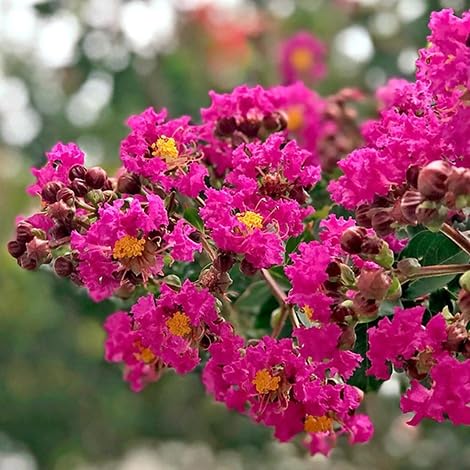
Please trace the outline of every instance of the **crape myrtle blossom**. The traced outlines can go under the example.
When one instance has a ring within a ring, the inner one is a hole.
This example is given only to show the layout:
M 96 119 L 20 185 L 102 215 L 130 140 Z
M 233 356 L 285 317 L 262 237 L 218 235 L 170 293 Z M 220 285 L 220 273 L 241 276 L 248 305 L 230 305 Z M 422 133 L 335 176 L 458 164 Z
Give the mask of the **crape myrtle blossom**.
M 325 57 L 326 53 L 326 48 L 324 44 L 313 35 L 305 31 L 300 31 L 283 42 L 280 48 L 279 57 L 281 75 L 285 84 L 290 84 L 299 79 L 312 83 L 324 77 L 326 73 Z
M 105 358 L 112 362 L 122 362 L 126 365 L 125 376 L 134 391 L 140 391 L 146 383 L 157 380 L 163 367 L 172 368 L 179 374 L 185 374 L 193 370 L 200 361 L 199 352 L 200 343 L 206 338 L 211 337 L 212 342 L 217 336 L 221 322 L 215 309 L 215 300 L 207 290 L 199 288 L 187 279 L 177 292 L 165 284 L 161 286 L 160 296 L 156 299 L 152 293 L 141 297 L 131 310 L 131 314 L 120 311 L 109 316 L 105 324 L 107 335 L 105 346 Z
M 312 455 L 319 452 L 327 455 L 335 444 L 337 436 L 347 434 L 351 443 L 365 442 L 371 438 L 373 430 L 371 423 L 366 416 L 354 414 L 361 401 L 361 394 L 355 388 L 342 383 L 340 370 L 349 376 L 357 366 L 358 361 L 352 361 L 346 366 L 343 358 L 333 357 L 325 366 L 324 355 L 333 351 L 328 346 L 315 350 L 316 341 L 307 349 L 298 349 L 290 338 L 278 340 L 264 336 L 258 343 L 241 348 L 241 342 L 233 339 L 227 342 L 225 348 L 220 344 L 215 343 L 209 349 L 210 353 L 214 352 L 203 373 L 203 381 L 209 393 L 232 409 L 247 413 L 253 420 L 274 428 L 274 435 L 282 442 L 289 441 L 297 435 L 303 435 L 305 443 Z M 321 333 L 317 327 L 295 332 L 303 340 Z M 334 344 L 337 340 L 334 334 L 330 344 Z M 327 380 L 328 376 L 337 378 L 336 382 L 331 380 Z
M 168 234 L 168 216 L 162 199 L 155 195 L 150 194 L 141 198 L 119 199 L 99 209 L 99 218 L 84 235 L 74 230 L 71 237 L 71 246 L 78 254 L 78 272 L 83 283 L 95 301 L 99 301 L 117 293 L 121 288 L 125 291 L 133 288 L 134 283 L 145 283 L 150 278 L 162 274 L 164 256 L 173 245 L 179 244 L 173 253 L 174 258 L 183 261 L 191 261 L 194 253 L 201 250 L 201 245 L 188 238 L 193 230 L 182 221 L 177 224 L 174 233 Z
M 127 123 L 132 132 L 121 142 L 121 160 L 128 171 L 149 179 L 151 183 L 157 184 L 167 191 L 171 189 L 177 189 L 187 196 L 196 197 L 205 187 L 204 179 L 208 174 L 207 170 L 200 162 L 203 156 L 197 145 L 198 136 L 196 127 L 190 125 L 190 118 L 186 116 L 171 120 L 167 120 L 167 112 L 164 108 L 158 114 L 153 108 L 149 108 L 140 114 L 132 116 L 128 119 Z
M 405 370 L 412 380 L 409 388 L 401 399 L 402 412 L 415 412 L 409 423 L 416 426 L 423 418 L 428 418 L 441 422 L 447 417 L 455 424 L 470 424 L 470 360 L 460 360 L 453 355 L 448 346 L 448 338 L 449 330 L 442 314 L 435 315 L 425 326 L 421 325 L 425 307 L 415 307 L 407 309 L 396 309 L 392 320 L 385 318 L 380 321 L 376 327 L 369 329 L 369 349 L 367 356 L 372 364 L 367 373 L 381 379 L 389 379 L 391 372 L 391 365 L 398 370 Z

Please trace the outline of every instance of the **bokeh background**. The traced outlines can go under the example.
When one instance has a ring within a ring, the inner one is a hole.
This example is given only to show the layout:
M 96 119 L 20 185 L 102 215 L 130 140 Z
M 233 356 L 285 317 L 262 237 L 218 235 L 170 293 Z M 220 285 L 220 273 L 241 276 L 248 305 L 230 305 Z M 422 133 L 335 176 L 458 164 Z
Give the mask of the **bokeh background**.
M 118 368 L 102 360 L 102 319 L 116 307 L 111 301 L 95 305 L 81 292 L 47 272 L 31 273 L 19 269 L 4 247 L 12 232 L 15 214 L 31 212 L 36 202 L 27 198 L 23 188 L 32 181 L 28 167 L 41 164 L 44 152 L 57 140 L 76 141 L 86 150 L 88 164 L 101 164 L 111 171 L 118 166 L 118 143 L 125 135 L 124 118 L 149 106 L 168 107 L 172 116 L 184 113 L 197 117 L 199 108 L 208 104 L 207 90 L 228 90 L 239 83 L 277 84 L 276 51 L 282 39 L 301 29 L 313 32 L 329 45 L 328 76 L 316 88 L 325 96 L 344 86 L 357 86 L 369 93 L 391 76 L 413 77 L 417 48 L 425 46 L 429 11 L 450 6 L 459 11 L 470 8 L 469 0 L 99 0 L 0 0 L 0 251 L 0 470 L 71 469 L 163 470 L 198 469 L 404 469 L 470 469 L 470 430 L 428 423 L 418 428 L 408 428 L 398 409 L 399 379 L 393 380 L 368 399 L 366 407 L 378 427 L 372 444 L 352 449 L 342 444 L 330 460 L 305 458 L 294 446 L 273 444 L 269 431 L 225 410 L 205 396 L 197 374 L 183 378 L 167 373 L 159 383 L 136 395 L 129 391 Z

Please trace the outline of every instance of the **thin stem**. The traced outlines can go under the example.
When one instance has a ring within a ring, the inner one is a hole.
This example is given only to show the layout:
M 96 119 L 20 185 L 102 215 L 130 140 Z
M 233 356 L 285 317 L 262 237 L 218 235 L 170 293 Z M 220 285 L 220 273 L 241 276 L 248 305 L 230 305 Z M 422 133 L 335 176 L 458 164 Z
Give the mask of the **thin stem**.
M 452 274 L 456 274 L 463 273 L 470 270 L 470 264 L 466 264 L 462 265 L 458 264 L 452 264 L 450 265 L 445 265 L 425 266 L 414 269 L 412 273 L 405 277 L 405 281 L 423 278 L 439 276 Z
M 458 246 L 465 252 L 470 255 L 470 239 L 459 231 L 450 225 L 446 223 L 444 223 L 441 228 L 441 232 L 454 242 Z
M 277 283 L 268 270 L 262 268 L 261 272 L 263 277 L 271 289 L 275 298 L 276 298 L 279 303 L 281 307 L 281 313 L 278 321 L 274 327 L 271 335 L 274 339 L 279 335 L 283 328 L 287 317 L 290 317 L 292 323 L 295 328 L 297 328 L 301 326 L 292 306 L 287 303 L 287 296 Z

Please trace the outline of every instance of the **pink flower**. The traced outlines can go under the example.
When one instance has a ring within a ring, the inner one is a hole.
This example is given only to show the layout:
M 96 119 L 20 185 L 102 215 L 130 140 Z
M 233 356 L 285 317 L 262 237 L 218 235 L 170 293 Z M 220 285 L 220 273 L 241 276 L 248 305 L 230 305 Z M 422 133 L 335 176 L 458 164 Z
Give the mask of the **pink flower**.
M 316 241 L 300 244 L 298 248 L 299 253 L 290 254 L 293 264 L 286 267 L 285 272 L 292 285 L 292 289 L 289 293 L 289 301 L 302 307 L 309 318 L 323 322 L 328 321 L 331 315 L 330 306 L 333 300 L 323 293 L 322 284 L 328 279 L 327 268 L 331 261 L 332 257 L 327 247 Z
M 63 183 L 66 185 L 70 183 L 69 175 L 69 171 L 71 167 L 77 164 L 84 165 L 85 156 L 82 150 L 74 143 L 63 144 L 62 142 L 58 142 L 50 151 L 46 153 L 47 163 L 41 168 L 32 168 L 31 172 L 36 179 L 36 182 L 28 187 L 27 192 L 32 195 L 41 194 L 42 189 L 46 183 L 53 181 Z
M 368 330 L 369 342 L 369 349 L 367 355 L 372 364 L 367 373 L 381 379 L 388 379 L 391 374 L 390 364 L 399 369 L 413 367 L 419 375 L 428 373 L 430 367 L 443 351 L 443 345 L 447 338 L 445 318 L 439 314 L 433 317 L 426 326 L 421 325 L 424 312 L 424 306 L 405 309 L 395 308 L 393 319 L 383 318 L 376 326 Z M 412 363 L 407 362 L 412 359 Z
M 205 207 L 201 209 L 200 214 L 214 241 L 219 249 L 228 252 L 244 255 L 245 260 L 257 269 L 265 268 L 282 263 L 284 248 L 279 234 L 277 221 L 262 207 L 247 206 L 243 201 L 239 201 L 226 190 L 209 189 L 206 193 L 207 197 Z
M 454 425 L 470 425 L 470 360 L 459 361 L 448 355 L 439 360 L 432 368 L 430 372 L 431 382 L 427 388 L 416 380 L 411 381 L 411 387 L 403 396 L 400 403 L 403 412 L 415 412 L 414 416 L 408 423 L 416 426 L 422 419 L 427 418 L 442 422 L 448 417 Z
M 205 188 L 204 178 L 208 175 L 207 169 L 198 162 L 203 157 L 197 147 L 198 136 L 195 128 L 189 124 L 190 119 L 187 115 L 177 119 L 166 121 L 167 113 L 165 109 L 157 114 L 152 107 L 137 115 L 131 116 L 127 122 L 132 132 L 121 142 L 121 159 L 127 170 L 147 178 L 153 183 L 158 184 L 166 190 L 176 189 L 188 196 L 195 197 Z
M 165 239 L 168 245 L 171 250 L 171 254 L 176 260 L 184 262 L 192 262 L 194 258 L 194 253 L 202 251 L 202 244 L 191 239 L 191 235 L 195 233 L 194 228 L 184 220 L 179 219 L 172 231 Z
M 245 85 L 235 87 L 231 93 L 219 94 L 213 91 L 209 92 L 211 103 L 209 108 L 201 109 L 201 115 L 203 123 L 200 130 L 201 136 L 208 144 L 204 147 L 204 152 L 210 163 L 215 166 L 218 174 L 223 174 L 227 169 L 232 167 L 231 151 L 243 142 L 252 141 L 264 137 L 263 133 L 274 131 L 266 129 L 266 123 L 273 121 L 275 128 L 281 121 L 275 97 L 271 91 L 265 89 L 259 85 L 251 88 Z
M 298 144 L 303 148 L 312 153 L 311 162 L 319 164 L 318 146 L 320 137 L 323 135 L 323 113 L 325 112 L 326 102 L 314 91 L 309 89 L 300 81 L 288 86 L 278 86 L 271 89 L 272 93 L 276 96 L 279 109 L 285 113 L 287 120 L 287 128 L 290 137 L 295 138 Z
M 125 380 L 129 382 L 132 390 L 136 392 L 141 391 L 147 383 L 158 381 L 164 366 L 138 329 L 136 327 L 134 320 L 126 312 L 120 311 L 114 313 L 107 318 L 104 326 L 107 336 L 105 344 L 105 357 L 107 361 L 125 364 Z
M 324 44 L 311 34 L 305 31 L 301 31 L 290 37 L 281 45 L 280 52 L 280 69 L 284 84 L 290 84 L 299 79 L 303 79 L 309 82 L 314 82 L 324 77 L 326 73 L 325 57 L 326 53 L 326 48 Z
M 148 195 L 146 200 L 131 199 L 130 203 L 122 199 L 117 200 L 111 205 L 107 205 L 99 210 L 99 218 L 84 235 L 72 231 L 71 248 L 77 251 L 79 260 L 78 271 L 81 279 L 93 300 L 100 301 L 114 294 L 121 287 L 128 286 L 130 280 L 145 283 L 149 277 L 160 274 L 163 266 L 163 260 L 159 238 L 156 234 L 165 232 L 168 221 L 168 217 L 162 200 L 157 195 Z

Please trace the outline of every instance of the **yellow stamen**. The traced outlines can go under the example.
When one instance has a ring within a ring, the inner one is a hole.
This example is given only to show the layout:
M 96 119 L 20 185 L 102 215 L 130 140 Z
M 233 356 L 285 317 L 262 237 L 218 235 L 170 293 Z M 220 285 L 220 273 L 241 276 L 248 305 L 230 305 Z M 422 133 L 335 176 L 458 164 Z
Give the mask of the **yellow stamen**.
M 326 416 L 317 416 L 307 415 L 304 424 L 304 428 L 305 432 L 310 433 L 327 432 L 332 430 L 333 423 L 332 419 Z
M 151 364 L 155 361 L 156 357 L 152 351 L 147 347 L 143 347 L 139 340 L 134 343 L 134 344 L 139 350 L 139 352 L 134 353 L 135 358 L 147 364 Z
M 252 381 L 256 388 L 256 391 L 260 394 L 264 394 L 278 390 L 279 386 L 279 383 L 281 379 L 279 376 L 272 376 L 268 370 L 265 368 L 260 370 L 256 373 L 255 377 Z
M 163 159 L 166 163 L 171 162 L 177 159 L 179 155 L 178 149 L 174 138 L 162 136 L 157 139 L 157 141 L 151 145 L 152 151 L 152 156 L 157 157 Z
M 294 106 L 290 107 L 287 111 L 287 127 L 289 131 L 294 132 L 298 130 L 303 126 L 304 120 L 304 114 L 302 106 L 298 105 L 299 106 Z
M 263 228 L 263 217 L 259 214 L 255 212 L 251 211 L 246 211 L 236 215 L 238 221 L 244 224 L 246 228 L 250 230 L 259 229 Z
M 138 257 L 142 255 L 146 241 L 145 239 L 139 239 L 133 236 L 125 235 L 125 236 L 116 241 L 114 245 L 113 252 L 113 256 L 115 259 L 132 258 Z
M 299 47 L 294 49 L 290 57 L 290 61 L 293 67 L 300 72 L 304 72 L 310 69 L 314 64 L 314 57 L 311 50 L 305 47 Z
M 304 313 L 308 318 L 309 320 L 313 320 L 313 316 L 314 312 L 313 308 L 307 305 L 305 305 L 302 309 Z
M 168 328 L 171 334 L 182 337 L 188 335 L 191 331 L 190 320 L 188 316 L 183 312 L 177 311 L 173 316 L 166 321 L 166 325 Z

